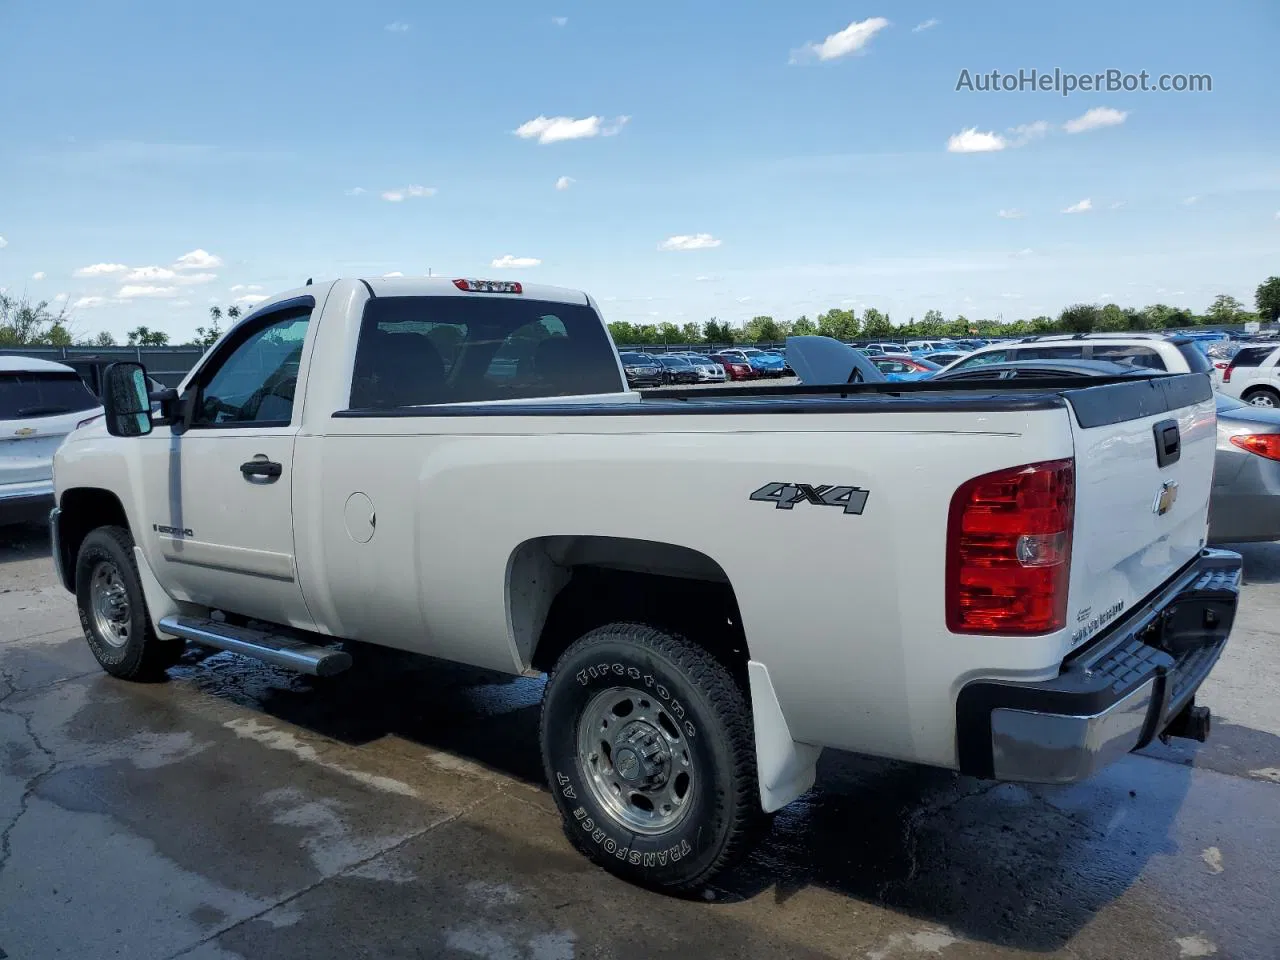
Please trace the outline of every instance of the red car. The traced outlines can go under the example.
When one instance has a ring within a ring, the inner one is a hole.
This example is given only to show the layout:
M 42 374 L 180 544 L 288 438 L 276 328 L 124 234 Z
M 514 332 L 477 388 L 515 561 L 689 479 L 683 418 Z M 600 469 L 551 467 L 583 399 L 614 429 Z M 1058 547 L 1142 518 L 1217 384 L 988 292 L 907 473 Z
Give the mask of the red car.
M 725 351 L 717 354 L 711 355 L 710 359 L 721 365 L 725 370 L 727 378 L 734 381 L 752 379 L 756 378 L 758 374 L 751 366 L 744 355 L 735 351 Z

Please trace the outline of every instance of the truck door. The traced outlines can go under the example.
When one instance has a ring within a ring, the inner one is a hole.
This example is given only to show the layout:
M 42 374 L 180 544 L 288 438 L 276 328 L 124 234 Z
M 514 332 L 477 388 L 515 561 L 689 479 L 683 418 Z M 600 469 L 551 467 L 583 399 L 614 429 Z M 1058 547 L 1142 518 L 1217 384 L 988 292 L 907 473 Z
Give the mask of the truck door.
M 313 298 L 306 297 L 279 304 L 242 325 L 218 347 L 183 393 L 182 405 L 189 413 L 187 427 L 176 434 L 167 426 L 159 426 L 144 441 L 143 468 L 147 510 L 141 535 L 158 579 L 173 596 L 238 614 L 303 627 L 312 625 L 297 577 L 292 519 L 293 448 L 301 417 L 301 398 L 294 395 L 309 348 Z

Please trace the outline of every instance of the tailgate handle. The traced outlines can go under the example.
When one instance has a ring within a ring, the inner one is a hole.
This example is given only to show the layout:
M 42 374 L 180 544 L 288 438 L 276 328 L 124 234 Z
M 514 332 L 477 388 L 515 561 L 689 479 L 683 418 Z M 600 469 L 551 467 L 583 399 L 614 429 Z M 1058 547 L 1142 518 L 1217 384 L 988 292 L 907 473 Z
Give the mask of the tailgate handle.
M 1157 463 L 1158 467 L 1164 467 L 1177 462 L 1180 457 L 1180 434 L 1177 420 L 1165 420 L 1154 425 L 1153 430 L 1155 442 Z

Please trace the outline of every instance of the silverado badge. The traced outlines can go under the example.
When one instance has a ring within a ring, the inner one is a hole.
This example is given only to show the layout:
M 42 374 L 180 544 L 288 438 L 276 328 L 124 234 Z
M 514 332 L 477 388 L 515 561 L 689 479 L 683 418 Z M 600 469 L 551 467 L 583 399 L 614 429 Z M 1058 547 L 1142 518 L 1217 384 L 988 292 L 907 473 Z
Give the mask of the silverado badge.
M 1153 503 L 1153 512 L 1158 516 L 1162 516 L 1169 512 L 1178 497 L 1178 481 L 1164 481 Z
M 20 437 L 29 437 L 37 432 L 35 428 L 31 427 L 22 427 L 14 431 L 14 435 Z

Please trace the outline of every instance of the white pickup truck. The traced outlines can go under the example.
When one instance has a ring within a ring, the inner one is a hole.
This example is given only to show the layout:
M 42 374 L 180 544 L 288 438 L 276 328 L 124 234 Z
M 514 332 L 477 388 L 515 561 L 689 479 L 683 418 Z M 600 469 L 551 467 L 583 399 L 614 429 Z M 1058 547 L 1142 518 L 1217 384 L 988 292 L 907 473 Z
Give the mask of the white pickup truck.
M 474 280 L 372 279 L 309 285 L 268 301 L 222 336 L 176 391 L 149 397 L 141 366 L 119 363 L 104 374 L 105 418 L 73 432 L 56 454 L 52 547 L 63 584 L 75 594 L 87 640 L 105 671 L 130 679 L 164 670 L 191 640 L 322 676 L 346 669 L 364 642 L 521 675 L 548 673 L 540 732 L 546 777 L 574 844 L 609 870 L 654 888 L 693 892 L 744 853 L 763 818 L 811 788 L 824 747 L 934 765 L 984 778 L 1069 783 L 1159 736 L 1205 737 L 1209 713 L 1193 697 L 1222 650 L 1234 619 L 1241 565 L 1238 554 L 1204 549 L 1215 442 L 1214 400 L 1204 374 L 1082 380 L 816 384 L 642 394 L 631 392 L 594 300 L 569 289 Z M 787 355 L 804 369 L 807 337 L 794 339 Z

